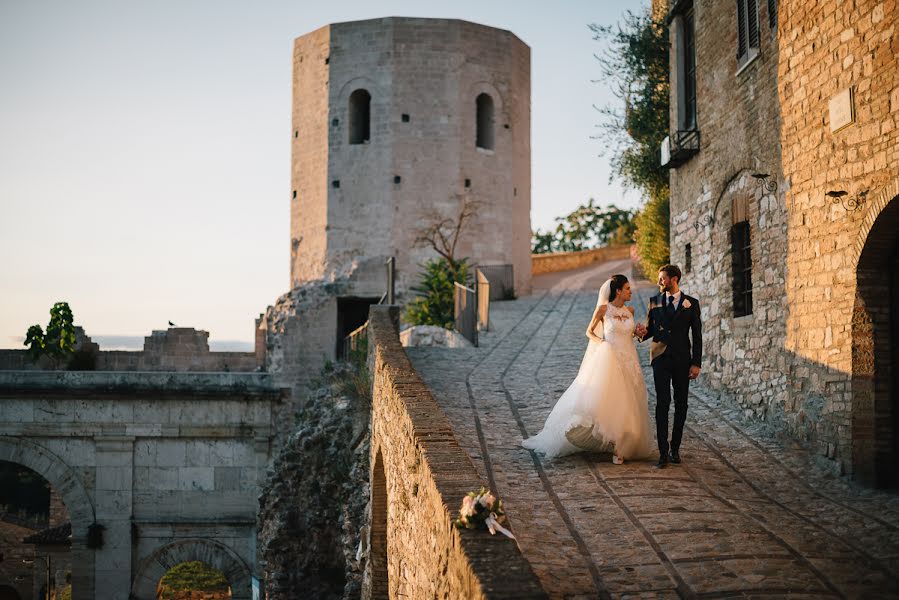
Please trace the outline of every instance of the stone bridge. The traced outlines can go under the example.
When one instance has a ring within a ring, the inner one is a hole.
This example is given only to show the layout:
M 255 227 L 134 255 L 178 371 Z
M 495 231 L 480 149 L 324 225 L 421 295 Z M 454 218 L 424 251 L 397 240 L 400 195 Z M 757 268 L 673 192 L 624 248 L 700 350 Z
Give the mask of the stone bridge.
M 283 395 L 268 375 L 260 373 L 170 373 L 0 371 L 0 459 L 26 466 L 45 478 L 64 500 L 72 525 L 71 563 L 73 599 L 155 600 L 157 583 L 168 569 L 184 561 L 200 560 L 225 573 L 235 599 L 249 599 L 256 561 L 256 517 L 259 495 L 273 444 L 273 414 Z M 89 531 L 99 531 L 103 528 L 100 542 Z
M 372 509 L 370 597 L 561 598 L 674 598 L 779 597 L 802 598 L 899 597 L 899 498 L 893 493 L 858 488 L 845 479 L 835 478 L 803 448 L 768 431 L 762 423 L 746 421 L 733 400 L 696 382 L 691 383 L 687 426 L 681 453 L 684 463 L 659 471 L 651 461 L 612 465 L 609 455 L 584 454 L 548 461 L 520 447 L 520 440 L 538 432 L 555 401 L 575 377 L 587 342 L 584 334 L 601 284 L 612 272 L 631 272 L 627 259 L 535 277 L 533 296 L 491 304 L 491 330 L 479 335 L 480 348 L 398 348 L 390 342 L 384 309 L 372 314 L 376 370 L 372 433 Z M 449 525 L 465 492 L 482 484 L 495 488 L 503 499 L 517 542 L 483 532 L 455 531 Z M 638 318 L 645 318 L 646 299 L 656 288 L 649 282 L 632 279 Z M 647 347 L 638 347 L 650 395 L 650 414 L 655 407 Z

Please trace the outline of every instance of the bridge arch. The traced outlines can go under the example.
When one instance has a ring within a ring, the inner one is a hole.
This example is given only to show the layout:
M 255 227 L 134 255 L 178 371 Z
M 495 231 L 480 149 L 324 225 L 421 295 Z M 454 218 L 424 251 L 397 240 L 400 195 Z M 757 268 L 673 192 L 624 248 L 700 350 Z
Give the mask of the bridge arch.
M 59 493 L 68 512 L 72 526 L 72 543 L 71 547 L 73 600 L 94 598 L 95 551 L 87 547 L 87 527 L 95 522 L 95 512 L 93 503 L 78 475 L 62 459 L 46 448 L 30 440 L 20 437 L 0 436 L 0 460 L 18 464 L 30 469 L 45 479 Z
M 141 563 L 137 570 L 132 587 L 132 597 L 138 600 L 156 600 L 158 582 L 172 568 L 187 561 L 200 561 L 223 573 L 230 585 L 233 600 L 249 600 L 251 596 L 251 572 L 244 560 L 230 548 L 216 541 L 203 539 L 186 539 L 164 545 L 157 549 Z

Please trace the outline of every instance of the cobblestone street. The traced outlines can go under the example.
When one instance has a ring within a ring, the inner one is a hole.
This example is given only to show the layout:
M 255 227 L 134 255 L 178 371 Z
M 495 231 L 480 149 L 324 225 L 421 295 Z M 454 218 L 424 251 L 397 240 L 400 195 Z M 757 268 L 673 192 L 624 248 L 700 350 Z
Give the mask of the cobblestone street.
M 536 277 L 533 296 L 491 304 L 491 330 L 481 333 L 479 349 L 407 348 L 409 357 L 453 423 L 459 443 L 466 449 L 481 474 L 500 493 L 520 548 L 553 598 L 641 597 L 658 598 L 788 597 L 793 598 L 899 598 L 899 495 L 859 488 L 846 480 L 825 474 L 804 449 L 774 436 L 761 424 L 743 421 L 739 411 L 719 405 L 717 392 L 691 382 L 687 425 L 681 452 L 683 464 L 656 471 L 653 460 L 615 466 L 607 454 L 580 454 L 548 461 L 520 447 L 521 440 L 538 432 L 555 401 L 574 378 L 588 341 L 584 335 L 601 283 L 614 272 L 630 273 L 630 261 L 618 261 L 575 271 Z M 658 289 L 649 282 L 633 282 L 638 322 L 644 320 L 647 298 Z M 654 398 L 647 343 L 638 345 L 652 405 Z M 700 290 L 684 289 L 703 301 Z

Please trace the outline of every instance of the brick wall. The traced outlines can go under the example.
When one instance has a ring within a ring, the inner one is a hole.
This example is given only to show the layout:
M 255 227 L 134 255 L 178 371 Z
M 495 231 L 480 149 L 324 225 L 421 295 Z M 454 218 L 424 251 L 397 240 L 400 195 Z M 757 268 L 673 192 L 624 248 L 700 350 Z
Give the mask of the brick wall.
M 478 477 L 470 459 L 457 443 L 449 422 L 412 366 L 398 340 L 398 307 L 372 306 L 369 334 L 369 363 L 374 375 L 372 412 L 370 554 L 363 591 L 363 598 L 407 597 L 412 598 L 545 598 L 546 594 L 513 540 L 481 530 L 458 530 L 451 523 L 466 492 L 486 484 Z

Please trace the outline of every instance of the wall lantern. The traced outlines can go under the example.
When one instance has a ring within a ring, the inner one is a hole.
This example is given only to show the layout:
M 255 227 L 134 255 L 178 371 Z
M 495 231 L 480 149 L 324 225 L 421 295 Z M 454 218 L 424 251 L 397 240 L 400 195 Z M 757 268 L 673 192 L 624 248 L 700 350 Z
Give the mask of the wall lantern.
M 841 190 L 833 190 L 826 192 L 826 196 L 832 199 L 833 204 L 841 204 L 846 211 L 853 212 L 859 209 L 865 203 L 868 190 L 862 191 L 853 196 L 849 196 L 848 192 Z
M 774 179 L 770 179 L 770 175 L 766 173 L 753 173 L 752 177 L 756 179 L 760 187 L 765 191 L 772 193 L 777 190 L 777 183 Z

